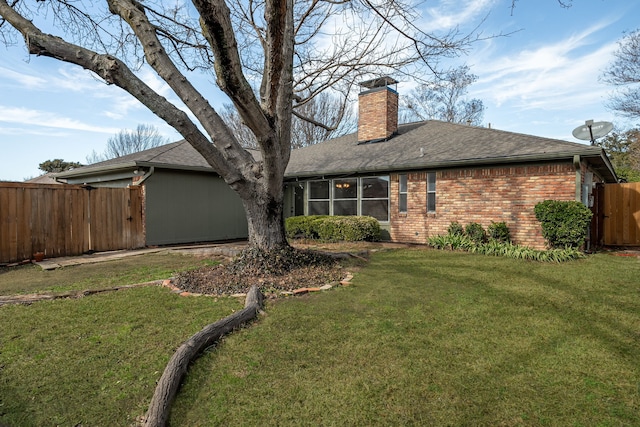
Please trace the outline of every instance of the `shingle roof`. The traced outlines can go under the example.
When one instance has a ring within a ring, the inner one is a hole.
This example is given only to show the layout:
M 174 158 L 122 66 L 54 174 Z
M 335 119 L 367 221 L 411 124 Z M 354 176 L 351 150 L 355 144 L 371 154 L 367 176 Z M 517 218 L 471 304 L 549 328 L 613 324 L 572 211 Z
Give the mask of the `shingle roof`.
M 139 152 L 126 155 L 90 165 L 85 167 L 85 172 L 88 168 L 101 167 L 129 163 L 163 165 L 210 168 L 205 159 L 185 140 L 178 141 Z
M 289 178 L 360 173 L 384 172 L 432 168 L 455 167 L 521 162 L 563 160 L 570 160 L 575 155 L 590 159 L 603 177 L 608 181 L 616 181 L 613 170 L 601 147 L 492 129 L 431 120 L 422 122 L 399 125 L 398 133 L 386 141 L 358 145 L 357 132 L 307 147 L 293 150 L 285 175 Z M 173 143 L 61 173 L 60 177 L 78 176 L 92 174 L 121 167 L 152 166 L 179 169 L 213 170 L 199 153 L 185 140 Z M 260 152 L 251 152 L 257 158 Z
M 418 169 L 533 161 L 540 160 L 569 159 L 576 155 L 598 158 L 602 156 L 602 148 L 588 145 L 486 128 L 430 120 L 422 122 L 400 125 L 397 134 L 385 141 L 366 144 L 358 144 L 356 133 L 292 151 L 291 158 L 287 172 L 287 177 L 296 177 Z

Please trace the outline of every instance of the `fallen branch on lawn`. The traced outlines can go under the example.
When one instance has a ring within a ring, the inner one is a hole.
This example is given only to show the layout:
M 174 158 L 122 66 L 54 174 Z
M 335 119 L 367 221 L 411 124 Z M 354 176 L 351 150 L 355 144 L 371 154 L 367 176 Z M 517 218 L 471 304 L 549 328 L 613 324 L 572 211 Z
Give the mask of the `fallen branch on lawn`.
M 52 293 L 24 294 L 0 296 L 0 306 L 7 304 L 29 304 L 40 301 L 67 298 L 80 298 L 86 296 L 102 293 L 147 286 L 157 286 L 162 284 L 163 280 L 156 280 L 147 282 L 129 285 L 124 285 L 106 288 L 81 290 L 79 291 L 71 291 Z
M 245 302 L 245 308 L 223 319 L 208 325 L 189 339 L 178 348 L 167 365 L 157 385 L 148 410 L 144 424 L 145 427 L 162 427 L 167 424 L 170 408 L 176 395 L 181 381 L 187 371 L 189 364 L 205 349 L 213 344 L 224 335 L 255 318 L 263 307 L 263 296 L 258 287 L 254 285 L 248 292 Z

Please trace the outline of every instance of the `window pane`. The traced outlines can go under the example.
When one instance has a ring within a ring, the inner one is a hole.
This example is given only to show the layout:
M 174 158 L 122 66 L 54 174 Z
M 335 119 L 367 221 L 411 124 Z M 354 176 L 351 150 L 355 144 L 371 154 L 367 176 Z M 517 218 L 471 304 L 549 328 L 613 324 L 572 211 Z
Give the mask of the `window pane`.
M 362 200 L 362 215 L 371 216 L 381 221 L 389 221 L 388 206 L 388 200 Z
M 399 175 L 399 191 L 402 193 L 406 193 L 407 191 L 407 176 L 406 174 L 403 174 Z
M 379 177 L 371 177 L 362 179 L 362 198 L 388 198 L 389 176 L 381 176 Z
M 329 199 L 329 181 L 310 181 L 309 184 L 309 199 Z
M 435 212 L 436 208 L 436 194 L 434 193 L 428 193 L 427 196 L 427 211 L 430 212 Z
M 405 193 L 403 194 L 399 194 L 399 212 L 407 212 L 407 194 Z
M 436 174 L 432 172 L 427 174 L 427 191 L 430 192 L 435 192 L 436 190 Z
M 355 199 L 357 196 L 357 179 L 338 179 L 334 180 L 334 199 L 347 199 L 351 198 Z
M 329 201 L 308 201 L 308 215 L 329 215 Z
M 357 200 L 342 200 L 338 201 L 334 201 L 334 208 L 333 215 L 357 215 Z

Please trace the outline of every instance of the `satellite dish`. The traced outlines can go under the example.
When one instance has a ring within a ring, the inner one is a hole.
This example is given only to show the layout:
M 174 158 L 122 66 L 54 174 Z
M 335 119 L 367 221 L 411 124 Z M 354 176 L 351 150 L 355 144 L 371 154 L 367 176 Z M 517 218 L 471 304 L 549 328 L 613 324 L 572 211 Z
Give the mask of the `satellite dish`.
M 583 140 L 587 140 L 591 141 L 592 145 L 595 143 L 595 139 L 602 137 L 606 135 L 613 129 L 613 125 L 611 122 L 607 122 L 603 121 L 595 122 L 592 120 L 587 120 L 584 125 L 578 127 L 574 129 L 572 133 L 575 138 Z

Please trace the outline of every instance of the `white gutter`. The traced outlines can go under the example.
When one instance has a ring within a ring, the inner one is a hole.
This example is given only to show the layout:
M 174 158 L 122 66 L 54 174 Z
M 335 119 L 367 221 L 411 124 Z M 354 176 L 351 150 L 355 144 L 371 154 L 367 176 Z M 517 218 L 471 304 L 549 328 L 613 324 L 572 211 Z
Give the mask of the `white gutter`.
M 153 166 L 151 166 L 149 170 L 142 176 L 140 180 L 137 181 L 132 184 L 134 186 L 139 186 L 145 182 L 154 172 L 155 171 L 155 167 Z

